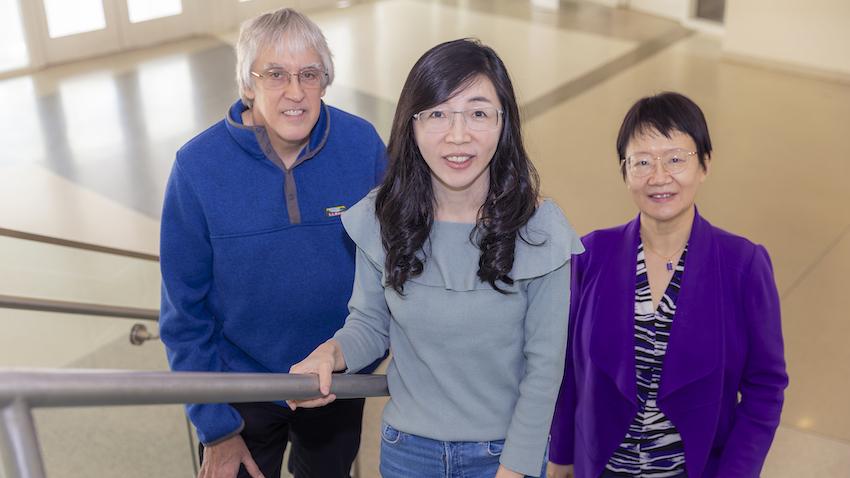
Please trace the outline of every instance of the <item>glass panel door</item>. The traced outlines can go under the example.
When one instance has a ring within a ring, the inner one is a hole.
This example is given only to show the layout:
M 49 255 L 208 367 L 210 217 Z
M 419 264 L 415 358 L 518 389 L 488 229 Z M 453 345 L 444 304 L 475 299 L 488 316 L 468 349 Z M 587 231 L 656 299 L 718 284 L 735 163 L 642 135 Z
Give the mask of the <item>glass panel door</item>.
M 118 17 L 122 43 L 125 48 L 134 48 L 162 42 L 173 39 L 190 36 L 203 30 L 205 22 L 200 17 L 199 12 L 208 7 L 205 0 L 109 0 L 117 3 L 116 7 L 120 13 Z
M 102 0 L 79 0 L 75 2 L 69 2 L 62 0 L 44 0 L 44 6 L 48 29 L 49 38 L 55 38 L 105 29 L 106 25 Z
M 0 43 L 3 47 L 0 51 L 0 73 L 7 71 L 23 68 L 29 65 L 29 56 L 24 35 L 22 26 L 20 9 L 18 4 L 18 0 L 0 0 Z
M 168 17 L 181 14 L 183 11 L 181 0 L 128 0 L 127 3 L 129 19 L 130 23 L 138 23 L 159 18 Z
M 29 22 L 33 24 L 33 29 L 43 40 L 44 53 L 43 63 L 56 63 L 95 56 L 130 48 L 136 48 L 192 35 L 205 29 L 207 25 L 199 21 L 196 14 L 207 6 L 207 0 L 79 0 L 75 1 L 61 0 L 38 0 L 31 9 Z M 0 0 L 15 3 L 19 0 Z M 0 2 L 0 13 L 3 8 Z
M 72 2 L 65 0 L 42 0 L 37 2 L 33 13 L 36 17 L 32 19 L 36 30 L 41 32 L 44 49 L 44 59 L 46 63 L 57 63 L 117 51 L 120 47 L 117 29 L 114 24 L 115 9 L 113 0 L 80 0 Z

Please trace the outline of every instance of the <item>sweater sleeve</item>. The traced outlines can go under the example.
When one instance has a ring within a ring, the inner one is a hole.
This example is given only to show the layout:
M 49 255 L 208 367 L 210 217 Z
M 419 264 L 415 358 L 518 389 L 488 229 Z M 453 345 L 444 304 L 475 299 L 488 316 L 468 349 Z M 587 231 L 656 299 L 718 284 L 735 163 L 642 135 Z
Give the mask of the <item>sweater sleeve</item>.
M 160 320 L 160 334 L 166 350 L 171 369 L 175 371 L 194 371 L 217 372 L 225 371 L 215 343 L 217 331 L 216 322 L 207 305 L 206 299 L 212 283 L 212 252 L 203 208 L 188 179 L 180 168 L 179 162 L 175 162 L 166 190 L 161 223 L 160 261 L 162 276 L 162 286 Z M 244 422 L 237 411 L 227 404 L 188 404 L 186 412 L 197 430 L 200 441 L 207 445 L 216 443 L 240 432 Z
M 574 363 L 572 359 L 573 347 L 578 321 L 577 314 L 581 289 L 581 276 L 580 267 L 582 257 L 574 257 L 571 263 L 572 269 L 570 291 L 571 297 L 569 319 L 569 330 L 567 342 L 565 370 L 553 417 L 550 435 L 549 460 L 554 463 L 565 465 L 574 463 L 575 428 L 576 388 Z
M 504 449 L 500 459 L 501 464 L 514 471 L 528 475 L 536 476 L 540 473 L 545 453 L 548 435 L 556 399 L 563 374 L 568 321 L 570 272 L 569 261 L 543 276 L 530 280 L 528 287 L 528 305 L 525 319 L 523 352 L 526 362 L 526 369 L 519 386 L 519 396 L 509 425 Z
M 347 368 L 347 372 L 354 373 L 359 371 L 383 356 L 389 347 L 389 333 L 390 315 L 385 298 L 381 271 L 359 246 L 356 255 L 356 268 L 352 295 L 349 304 L 349 313 L 344 326 L 333 337 L 340 345 Z
M 758 477 L 778 425 L 784 398 L 784 390 L 788 383 L 784 358 L 779 299 L 774 280 L 772 267 L 767 251 L 761 246 L 756 246 L 742 292 L 744 303 L 743 309 L 748 326 L 748 351 L 740 389 L 740 400 L 735 410 L 735 422 L 724 448 L 716 476 Z

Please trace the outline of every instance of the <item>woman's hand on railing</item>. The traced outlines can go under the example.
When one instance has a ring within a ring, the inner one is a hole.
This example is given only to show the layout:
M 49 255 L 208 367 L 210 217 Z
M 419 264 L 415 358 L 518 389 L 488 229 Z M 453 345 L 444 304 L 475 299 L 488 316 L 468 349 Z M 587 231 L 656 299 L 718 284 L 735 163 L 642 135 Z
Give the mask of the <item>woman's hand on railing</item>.
M 318 347 L 305 359 L 291 367 L 289 374 L 318 374 L 321 397 L 305 400 L 287 400 L 286 402 L 293 411 L 298 407 L 311 408 L 324 406 L 334 401 L 337 397 L 330 392 L 333 371 L 345 370 L 346 364 L 340 346 L 336 340 L 330 339 Z

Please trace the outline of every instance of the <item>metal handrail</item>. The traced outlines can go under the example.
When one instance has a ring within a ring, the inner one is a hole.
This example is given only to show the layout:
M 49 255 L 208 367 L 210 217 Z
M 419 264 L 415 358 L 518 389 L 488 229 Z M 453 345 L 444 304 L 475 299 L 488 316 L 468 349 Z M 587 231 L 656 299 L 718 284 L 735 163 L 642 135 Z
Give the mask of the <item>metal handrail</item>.
M 128 318 L 155 321 L 159 319 L 159 310 L 153 309 L 97 304 L 46 299 L 34 297 L 14 296 L 0 294 L 0 308 L 49 312 L 118 318 Z
M 0 454 L 3 460 L 6 476 L 24 478 L 46 478 L 31 409 L 35 407 L 49 407 L 205 403 L 226 403 L 302 399 L 320 396 L 316 375 L 216 373 L 198 372 L 144 372 L 117 370 L 0 369 Z M 335 375 L 330 391 L 340 399 L 383 396 L 389 395 L 385 375 Z
M 150 261 L 155 262 L 159 262 L 159 257 L 154 254 L 147 253 L 112 247 L 51 236 L 0 227 L 0 236 L 67 247 L 76 249 L 109 254 Z

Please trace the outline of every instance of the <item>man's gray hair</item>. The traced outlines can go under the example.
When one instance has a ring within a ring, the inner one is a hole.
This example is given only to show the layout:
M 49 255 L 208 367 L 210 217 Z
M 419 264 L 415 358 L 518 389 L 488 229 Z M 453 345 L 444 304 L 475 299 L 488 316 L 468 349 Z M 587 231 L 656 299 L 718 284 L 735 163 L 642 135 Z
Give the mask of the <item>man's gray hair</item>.
M 241 26 L 236 48 L 236 78 L 241 99 L 246 106 L 252 106 L 252 101 L 246 97 L 246 90 L 254 87 L 254 79 L 251 73 L 251 67 L 257 56 L 266 48 L 271 46 L 279 55 L 286 52 L 299 53 L 313 49 L 320 58 L 327 76 L 322 86 L 323 88 L 331 84 L 334 78 L 334 69 L 332 57 L 325 38 L 318 26 L 304 15 L 290 8 L 283 8 L 245 21 Z

